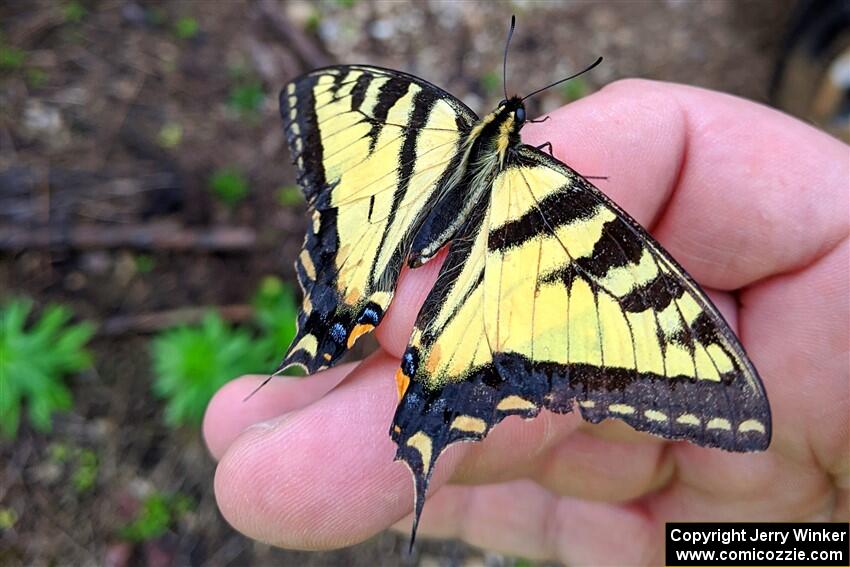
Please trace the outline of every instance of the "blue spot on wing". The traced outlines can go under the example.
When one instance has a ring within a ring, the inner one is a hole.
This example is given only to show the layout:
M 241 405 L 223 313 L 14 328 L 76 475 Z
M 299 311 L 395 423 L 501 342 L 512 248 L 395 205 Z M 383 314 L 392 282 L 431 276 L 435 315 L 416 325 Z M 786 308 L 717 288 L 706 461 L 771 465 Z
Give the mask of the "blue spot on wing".
M 337 343 L 342 345 L 345 341 L 347 336 L 347 332 L 345 328 L 341 323 L 337 322 L 331 327 L 330 332 L 331 338 Z

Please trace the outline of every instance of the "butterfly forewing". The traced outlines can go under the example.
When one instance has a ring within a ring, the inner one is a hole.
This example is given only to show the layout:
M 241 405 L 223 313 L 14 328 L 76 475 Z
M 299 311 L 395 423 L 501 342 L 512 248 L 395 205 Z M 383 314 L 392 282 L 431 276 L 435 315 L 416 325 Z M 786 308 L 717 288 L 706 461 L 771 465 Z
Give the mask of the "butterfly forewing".
M 380 322 L 391 300 L 400 268 L 407 255 L 410 236 L 419 224 L 424 208 L 439 190 L 458 159 L 460 142 L 476 118 L 469 109 L 437 88 L 417 78 L 397 72 L 365 66 L 336 66 L 307 74 L 286 86 L 281 93 L 280 106 L 284 129 L 297 172 L 298 181 L 307 199 L 311 221 L 295 268 L 304 293 L 303 309 L 298 321 L 298 334 L 280 368 L 299 363 L 311 372 L 335 364 L 360 335 L 370 331 Z

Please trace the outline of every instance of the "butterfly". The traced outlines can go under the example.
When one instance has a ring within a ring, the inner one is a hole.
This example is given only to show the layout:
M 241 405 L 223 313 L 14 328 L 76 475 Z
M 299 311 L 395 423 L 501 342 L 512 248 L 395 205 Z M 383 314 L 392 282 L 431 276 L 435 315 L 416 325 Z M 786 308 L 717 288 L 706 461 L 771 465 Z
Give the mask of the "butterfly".
M 311 374 L 335 364 L 357 340 L 380 324 L 391 302 L 402 266 L 420 267 L 447 246 L 448 255 L 421 310 L 396 374 L 399 403 L 389 431 L 400 459 L 411 469 L 415 486 L 412 546 L 436 458 L 453 442 L 480 440 L 506 416 L 534 417 L 543 409 L 564 414 L 576 408 L 592 424 L 615 417 L 644 432 L 732 451 L 766 450 L 771 436 L 770 408 L 760 378 L 731 329 L 700 287 L 640 225 L 585 178 L 543 150 L 521 143 L 520 130 L 527 121 L 524 101 L 531 96 L 506 98 L 482 119 L 454 96 L 416 76 L 368 65 L 338 65 L 309 72 L 286 85 L 279 96 L 284 130 L 311 219 L 295 269 L 304 294 L 297 334 L 278 370 L 298 364 Z

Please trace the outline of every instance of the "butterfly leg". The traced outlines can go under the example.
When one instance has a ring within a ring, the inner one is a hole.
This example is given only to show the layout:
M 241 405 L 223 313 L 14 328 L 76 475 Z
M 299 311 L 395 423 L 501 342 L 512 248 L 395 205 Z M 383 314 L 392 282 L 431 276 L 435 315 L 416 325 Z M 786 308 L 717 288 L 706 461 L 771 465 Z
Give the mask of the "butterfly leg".
M 537 149 L 543 151 L 544 148 L 548 148 L 545 151 L 554 157 L 552 146 L 551 142 L 546 142 L 540 145 L 534 147 Z M 589 180 L 593 179 L 597 179 L 608 180 L 608 176 L 589 176 L 583 175 L 584 178 Z
M 544 148 L 548 147 L 548 150 L 546 150 L 550 155 L 550 156 L 554 157 L 551 142 L 546 142 L 537 146 L 534 147 L 537 149 L 543 151 L 543 147 Z
M 550 116 L 548 115 L 544 117 L 545 118 L 534 120 L 528 120 L 528 122 L 533 123 L 540 123 L 545 122 L 550 119 Z

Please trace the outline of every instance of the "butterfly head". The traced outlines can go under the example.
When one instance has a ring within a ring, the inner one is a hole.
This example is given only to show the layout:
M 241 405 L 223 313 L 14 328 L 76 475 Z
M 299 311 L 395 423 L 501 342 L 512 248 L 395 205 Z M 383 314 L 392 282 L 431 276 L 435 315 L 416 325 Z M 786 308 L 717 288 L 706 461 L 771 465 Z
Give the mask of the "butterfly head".
M 487 126 L 482 129 L 480 133 L 485 134 L 485 138 L 491 135 L 499 161 L 500 168 L 504 166 L 509 147 L 514 147 L 520 144 L 520 138 L 519 133 L 526 120 L 526 111 L 522 98 L 515 96 L 508 99 L 502 100 L 494 112 L 484 119 L 483 124 Z
M 509 99 L 505 99 L 500 102 L 497 111 L 497 115 L 504 120 L 511 122 L 513 126 L 517 131 L 523 126 L 526 119 L 526 110 L 522 98 L 515 96 Z

